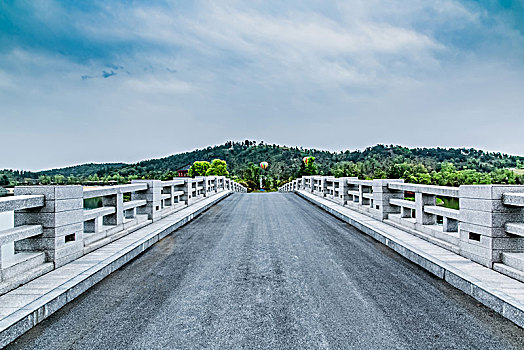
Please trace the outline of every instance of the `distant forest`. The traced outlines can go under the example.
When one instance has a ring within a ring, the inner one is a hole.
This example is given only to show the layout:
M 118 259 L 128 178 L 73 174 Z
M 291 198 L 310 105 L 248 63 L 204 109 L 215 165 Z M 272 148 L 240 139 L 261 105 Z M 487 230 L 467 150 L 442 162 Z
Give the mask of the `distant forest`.
M 32 183 L 50 184 L 105 183 L 126 183 L 133 179 L 170 179 L 177 176 L 176 170 L 196 161 L 211 161 L 215 159 L 225 160 L 231 177 L 244 182 L 252 189 L 257 186 L 260 176 L 264 176 L 266 189 L 274 189 L 286 182 L 304 174 L 303 156 L 315 157 L 316 172 L 321 175 L 348 176 L 356 176 L 363 179 L 382 178 L 404 178 L 407 182 L 457 186 L 462 184 L 493 183 L 524 184 L 524 171 L 518 171 L 524 168 L 524 157 L 484 151 L 470 148 L 410 148 L 392 145 L 377 145 L 363 150 L 334 152 L 315 149 L 305 149 L 301 147 L 291 147 L 246 140 L 242 142 L 226 142 L 225 144 L 173 155 L 163 158 L 142 161 L 134 164 L 114 163 L 82 165 L 36 172 L 0 170 L 0 186 L 9 186 Z M 266 170 L 261 170 L 259 164 L 264 161 L 270 164 Z

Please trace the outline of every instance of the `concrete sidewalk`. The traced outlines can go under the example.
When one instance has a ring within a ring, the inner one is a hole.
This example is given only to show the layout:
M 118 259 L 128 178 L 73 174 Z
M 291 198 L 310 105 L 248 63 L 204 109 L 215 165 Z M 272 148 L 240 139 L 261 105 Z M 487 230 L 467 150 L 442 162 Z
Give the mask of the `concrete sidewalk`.
M 461 256 L 408 233 L 358 212 L 314 195 L 305 191 L 296 191 L 298 195 L 311 202 L 389 247 L 401 255 L 454 286 L 505 317 L 521 327 L 524 327 L 524 283 L 511 278 L 483 266 Z
M 0 297 L 0 348 L 5 346 L 68 303 L 110 274 L 139 255 L 161 239 L 168 235 L 232 193 L 231 191 L 226 191 L 204 199 L 181 210 L 94 251 L 70 263 L 48 273 Z

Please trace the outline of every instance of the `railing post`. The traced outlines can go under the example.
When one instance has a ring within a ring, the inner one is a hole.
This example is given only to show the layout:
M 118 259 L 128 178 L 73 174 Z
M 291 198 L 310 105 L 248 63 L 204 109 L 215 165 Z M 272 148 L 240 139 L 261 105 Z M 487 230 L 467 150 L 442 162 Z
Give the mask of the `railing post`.
M 358 204 L 361 205 L 366 205 L 366 200 L 363 195 L 365 193 L 369 193 L 369 187 L 362 185 L 364 184 L 360 184 L 358 185 L 359 199 Z
M 45 206 L 37 208 L 15 211 L 14 218 L 15 226 L 26 225 L 43 225 L 43 234 L 39 237 L 34 237 L 15 242 L 15 251 L 45 251 L 47 261 L 54 262 L 55 268 L 77 259 L 83 255 L 83 187 L 75 184 L 75 186 L 27 186 L 15 187 L 15 195 L 45 195 Z
M 339 184 L 339 196 L 338 201 L 342 206 L 346 205 L 347 201 L 349 200 L 348 187 L 348 177 L 340 177 L 342 178 L 338 178 Z
M 373 195 L 374 211 L 376 214 L 377 219 L 382 220 L 387 219 L 390 214 L 400 214 L 400 207 L 390 205 L 390 199 L 404 199 L 404 193 L 401 191 L 393 191 L 389 189 L 388 184 L 395 182 L 402 183 L 405 181 L 401 179 L 374 179 L 372 187 L 373 191 Z
M 114 195 L 108 196 L 102 196 L 102 205 L 105 207 L 115 207 L 115 213 L 110 215 L 103 216 L 103 225 L 119 225 L 123 223 L 123 193 L 118 192 Z
M 203 196 L 206 197 L 208 196 L 208 185 L 209 177 L 204 176 L 202 177 L 198 177 L 198 179 L 202 179 L 203 180 L 202 182 L 203 192 Z
M 309 183 L 310 187 L 309 189 L 311 193 L 314 193 L 315 187 L 315 181 L 313 176 L 310 176 L 309 179 Z
M 321 192 L 320 196 L 323 197 L 323 198 L 328 196 L 327 183 L 327 177 L 325 176 L 321 176 L 320 179 L 320 192 Z
M 217 179 L 217 185 L 216 192 L 220 192 L 224 190 L 224 186 L 225 178 L 224 176 L 218 176 Z
M 174 196 L 175 191 L 175 187 L 176 186 L 173 185 L 169 186 L 170 196 L 170 202 L 171 208 L 174 208 L 175 206 L 175 194 Z
M 517 192 L 524 192 L 524 186 L 498 185 L 462 185 L 459 190 L 460 196 L 459 200 L 460 212 L 459 228 L 460 238 L 459 244 L 460 254 L 474 261 L 491 268 L 493 263 L 501 261 L 502 252 L 524 252 L 524 238 L 512 237 L 506 233 L 505 226 L 507 222 L 522 222 L 524 215 L 523 209 L 519 207 L 504 206 L 502 199 L 504 193 Z
M 214 192 L 217 193 L 219 192 L 219 178 L 218 176 L 214 176 Z
M 188 177 L 182 178 L 185 182 L 183 188 L 184 193 L 181 198 L 185 203 L 188 207 L 193 202 L 192 189 L 192 185 L 193 179 Z
M 436 196 L 434 195 L 425 194 L 420 192 L 415 192 L 416 216 L 416 223 L 422 225 L 436 225 L 436 216 L 432 214 L 425 213 L 424 208 L 425 205 L 432 206 L 436 206 Z
M 159 212 L 162 208 L 162 202 L 161 198 L 162 192 L 162 185 L 160 180 L 132 180 L 132 183 L 145 183 L 149 186 L 147 190 L 132 193 L 132 200 L 146 200 L 146 205 L 142 207 L 137 208 L 137 214 L 147 214 L 149 219 L 153 221 L 157 220 L 159 217 Z
M 208 189 L 207 187 L 208 192 L 207 196 L 211 196 L 214 191 L 216 183 L 216 176 L 209 176 L 205 178 L 208 179 Z

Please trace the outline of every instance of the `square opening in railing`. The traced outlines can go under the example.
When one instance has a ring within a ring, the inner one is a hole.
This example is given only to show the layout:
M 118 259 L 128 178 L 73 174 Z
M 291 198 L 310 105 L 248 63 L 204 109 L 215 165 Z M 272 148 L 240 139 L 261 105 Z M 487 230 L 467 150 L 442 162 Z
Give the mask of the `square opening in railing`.
M 74 242 L 76 239 L 76 234 L 74 233 L 72 234 L 66 235 L 65 238 L 65 243 L 72 242 Z
M 459 198 L 449 197 L 440 196 L 436 198 L 436 202 L 437 206 L 441 206 L 446 208 L 459 210 Z
M 96 209 L 104 206 L 103 205 L 102 197 L 93 197 L 95 198 L 91 198 L 85 199 L 83 201 L 83 208 L 87 210 L 92 209 Z
M 480 242 L 481 238 L 481 235 L 476 233 L 470 232 L 469 233 L 469 239 L 472 240 L 479 242 Z

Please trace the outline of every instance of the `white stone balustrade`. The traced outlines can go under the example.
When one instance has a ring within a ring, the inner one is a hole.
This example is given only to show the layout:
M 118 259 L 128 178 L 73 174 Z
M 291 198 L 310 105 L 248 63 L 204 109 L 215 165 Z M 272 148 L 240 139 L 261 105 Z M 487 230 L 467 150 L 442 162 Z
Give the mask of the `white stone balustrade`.
M 133 180 L 131 184 L 127 185 L 92 187 L 72 186 L 23 186 L 15 188 L 15 196 L 0 198 L 0 214 L 11 216 L 9 227 L 0 227 L 0 295 L 48 272 L 147 225 L 182 209 L 203 198 L 223 191 L 246 192 L 246 188 L 235 182 L 222 176 L 197 178 L 177 178 L 168 181 L 152 180 Z M 100 207 L 92 208 L 84 208 L 84 200 L 99 199 Z
M 459 228 L 461 244 L 461 255 L 488 266 L 493 265 L 495 269 L 519 279 L 517 271 L 524 271 L 524 237 L 518 234 L 518 229 L 524 222 L 524 206 L 520 205 L 520 199 L 524 193 L 524 186 L 508 185 L 473 185 L 473 186 L 460 186 L 460 207 Z
M 389 222 L 394 225 L 400 225 L 410 230 L 416 235 L 426 238 L 432 242 L 440 246 L 455 252 L 459 253 L 459 235 L 458 230 L 459 210 L 437 205 L 437 198 L 444 200 L 455 200 L 457 203 L 459 199 L 459 188 L 404 183 L 403 181 L 396 181 L 387 183 L 387 188 L 391 196 L 388 201 L 391 208 L 397 208 L 396 213 L 391 211 L 389 215 L 382 216 Z M 417 235 L 419 231 L 423 235 Z
M 84 188 L 83 195 L 84 200 L 98 198 L 101 200 L 102 207 L 90 209 L 84 208 L 83 217 L 83 224 L 84 232 L 83 237 L 84 249 L 84 254 L 92 251 L 121 237 L 126 235 L 152 222 L 147 213 L 147 201 L 145 198 L 137 199 L 137 196 L 146 197 L 149 188 L 148 183 L 134 183 L 130 185 L 108 186 L 92 188 Z
M 360 180 L 356 178 L 335 178 L 331 176 L 305 176 L 282 185 L 279 192 L 305 191 L 347 207 L 410 233 L 519 280 L 524 280 L 524 186 L 500 185 L 468 185 L 457 187 L 438 186 L 404 183 L 404 180 L 390 179 Z M 458 209 L 444 206 L 441 201 L 458 203 Z
M 46 261 L 45 252 L 39 246 L 31 250 L 19 246 L 18 242 L 37 237 L 41 237 L 43 233 L 43 226 L 40 224 L 20 224 L 14 227 L 4 228 L 0 228 L 0 294 L 28 280 L 27 278 L 23 279 L 18 278 L 23 271 L 34 269 L 32 275 L 27 277 L 34 278 L 52 269 L 52 264 L 41 267 Z M 14 197 L 8 197 L 0 198 L 0 213 L 5 216 L 11 216 L 13 219 L 13 212 L 44 207 L 45 197 L 42 195 L 21 195 Z M 36 268 L 40 266 L 40 270 Z

